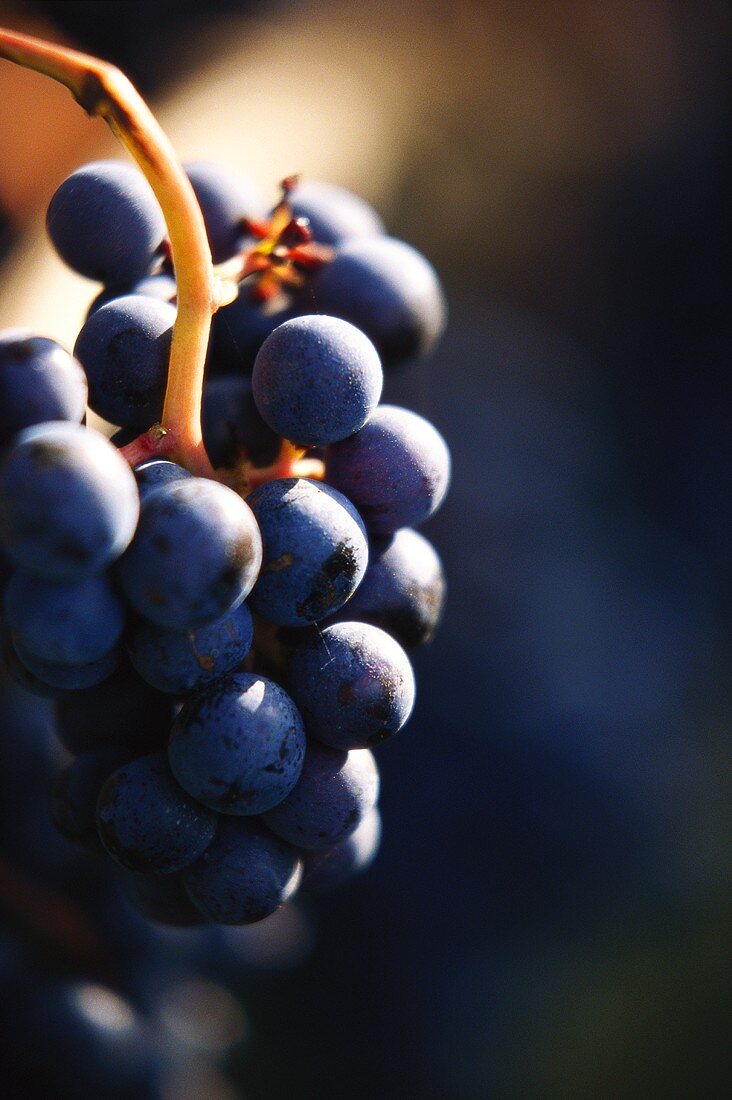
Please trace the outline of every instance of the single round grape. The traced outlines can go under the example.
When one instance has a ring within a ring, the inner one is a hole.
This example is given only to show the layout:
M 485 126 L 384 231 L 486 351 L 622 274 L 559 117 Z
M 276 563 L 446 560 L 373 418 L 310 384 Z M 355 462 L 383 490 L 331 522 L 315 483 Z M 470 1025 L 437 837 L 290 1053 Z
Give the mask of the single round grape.
M 253 821 L 225 819 L 221 822 L 216 839 L 200 859 L 184 873 L 184 880 L 189 896 L 198 910 L 208 919 L 224 924 L 251 924 L 266 918 L 283 905 L 296 892 L 302 873 L 302 865 L 295 850 Z
M 133 665 L 142 678 L 159 691 L 179 695 L 187 694 L 235 670 L 243 661 L 251 646 L 253 631 L 252 618 L 246 604 L 241 604 L 226 617 L 208 626 L 182 633 L 164 630 L 151 624 L 140 623 L 131 631 L 128 641 L 128 652 Z
M 133 470 L 137 484 L 141 502 L 145 499 L 148 494 L 163 485 L 187 479 L 193 476 L 190 472 L 176 463 L 165 459 L 152 459 L 139 464 Z
M 100 838 L 109 852 L 118 862 L 132 870 L 143 872 L 173 873 L 189 865 L 210 845 L 216 832 L 217 817 L 211 810 L 195 802 L 175 782 L 164 754 L 153 754 L 133 761 L 114 772 L 107 780 L 100 791 L 97 808 L 97 820 Z
M 241 221 L 245 218 L 260 219 L 264 212 L 264 204 L 252 183 L 229 168 L 214 163 L 195 162 L 184 165 L 202 212 L 214 264 L 232 257 L 239 250 L 246 233 Z
M 369 563 L 363 579 L 349 603 L 329 621 L 357 621 L 369 623 L 387 631 L 408 651 L 431 639 L 441 616 L 445 597 L 445 577 L 439 557 L 430 542 L 419 533 L 409 528 L 403 528 L 391 536 L 376 536 L 370 540 Z
M 303 888 L 310 894 L 317 895 L 328 892 L 367 868 L 373 861 L 380 845 L 382 829 L 381 817 L 378 809 L 374 807 L 361 822 L 356 830 L 334 847 L 322 852 L 308 852 L 304 854 L 303 865 Z
M 307 850 L 323 850 L 333 847 L 354 831 L 376 804 L 379 787 L 378 770 L 372 753 L 367 748 L 346 752 L 313 742 L 309 742 L 300 778 L 287 798 L 277 806 L 263 815 L 264 822 L 275 834 L 297 847 Z
M 175 720 L 168 748 L 171 769 L 181 786 L 200 802 L 222 813 L 242 816 L 258 814 L 282 801 L 295 785 L 301 770 L 305 746 L 305 735 L 300 715 L 290 697 L 273 681 L 249 673 L 240 673 L 215 682 L 188 699 Z
M 104 577 L 96 575 L 68 581 L 53 581 L 16 570 L 7 585 L 4 597 L 5 616 L 14 638 L 29 653 L 53 664 L 81 665 L 96 661 L 110 651 L 121 638 L 125 622 L 125 608 Z
M 369 531 L 376 534 L 390 533 L 401 527 L 419 525 L 437 510 L 446 495 L 450 479 L 450 454 L 444 439 L 431 423 L 415 412 L 397 406 L 381 405 L 360 431 L 350 438 L 331 445 L 326 452 L 326 480 L 350 499 L 361 515 Z
M 346 438 L 362 427 L 378 404 L 383 382 L 381 366 L 377 352 L 370 340 L 358 328 L 338 318 L 315 315 L 294 318 L 275 329 L 264 342 L 257 355 L 252 376 L 253 393 L 259 412 L 268 425 L 280 435 L 303 446 L 321 446 Z
M 122 646 L 115 646 L 107 653 L 92 662 L 70 665 L 48 661 L 25 649 L 20 639 L 13 639 L 14 649 L 19 659 L 35 678 L 51 687 L 67 691 L 78 691 L 93 687 L 103 682 L 115 671 L 123 657 Z
M 10 558 L 24 570 L 54 579 L 70 579 L 100 572 L 120 556 L 132 539 L 139 515 L 139 499 L 134 477 L 127 464 L 111 443 L 98 433 L 79 425 L 61 422 L 49 422 L 25 430 L 18 435 L 0 471 L 0 536 Z
M 350 239 L 375 236 L 383 233 L 384 226 L 376 211 L 363 199 L 344 188 L 322 181 L 307 178 L 298 182 L 287 198 L 296 218 L 307 218 L 312 237 L 316 242 L 329 245 L 338 245 Z
M 80 422 L 84 418 L 87 398 L 87 381 L 80 363 L 56 341 L 20 330 L 11 329 L 0 333 L 0 448 L 6 446 L 16 433 L 25 428 L 48 421 L 63 421 Z
M 350 502 L 336 490 L 309 480 L 292 478 L 274 480 L 262 485 L 247 497 L 261 530 L 264 550 L 262 569 L 249 601 L 252 610 L 267 620 L 280 625 L 300 626 L 315 622 L 343 606 L 359 584 L 367 566 L 368 548 L 362 520 Z
M 148 428 L 161 418 L 167 380 L 173 326 L 177 310 L 167 302 L 142 295 L 129 295 L 116 298 L 96 310 L 81 329 L 73 351 L 85 369 L 89 386 L 89 405 L 97 415 L 114 424 L 126 427 Z
M 245 459 L 258 468 L 267 467 L 274 463 L 280 450 L 282 440 L 263 420 L 256 407 L 249 377 L 227 376 L 209 380 L 204 387 L 202 409 L 202 430 L 205 449 L 214 467 L 232 468 Z
M 388 633 L 368 624 L 353 622 L 344 622 L 327 627 L 315 638 L 295 649 L 290 670 L 289 687 L 309 735 L 335 748 L 346 749 L 373 747 L 396 733 L 408 720 L 414 705 L 415 683 L 412 667 L 404 650 Z
M 374 343 L 385 367 L 394 366 L 413 359 L 426 357 L 444 330 L 446 306 L 438 278 L 431 264 L 411 246 L 389 237 L 373 236 L 344 242 L 331 261 L 323 265 L 312 277 L 302 295 L 303 302 L 326 314 L 341 317 L 360 328 Z
M 70 175 L 58 188 L 49 204 L 46 222 L 49 235 L 56 250 L 64 261 L 82 275 L 108 284 L 123 285 L 134 282 L 146 274 L 165 234 L 165 224 L 162 212 L 148 182 L 135 167 L 123 161 L 100 161 L 87 164 Z
M 165 628 L 178 631 L 193 630 L 216 621 L 229 613 L 242 602 L 252 588 L 260 567 L 262 550 L 259 530 L 251 510 L 234 491 L 218 483 L 198 477 L 170 483 L 147 495 L 141 510 L 139 526 L 132 544 L 118 565 L 118 577 L 125 595 L 136 610 L 148 620 Z

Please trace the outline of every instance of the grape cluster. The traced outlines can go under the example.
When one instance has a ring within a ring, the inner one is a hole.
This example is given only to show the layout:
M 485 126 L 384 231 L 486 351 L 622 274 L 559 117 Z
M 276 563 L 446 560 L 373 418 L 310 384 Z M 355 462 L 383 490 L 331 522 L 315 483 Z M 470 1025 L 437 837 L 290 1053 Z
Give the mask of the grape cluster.
M 362 199 L 326 184 L 285 181 L 282 200 L 268 213 L 250 185 L 216 165 L 188 165 L 215 263 L 240 265 L 238 297 L 214 316 L 202 410 L 204 442 L 218 479 L 200 477 L 162 457 L 131 467 L 120 448 L 161 419 L 177 296 L 160 211 L 144 178 L 127 163 L 103 162 L 80 168 L 59 187 L 48 208 L 48 232 L 59 254 L 75 271 L 102 282 L 71 355 L 53 341 L 13 330 L 0 336 L 0 571 L 3 589 L 2 644 L 7 670 L 25 689 L 54 699 L 57 735 L 71 757 L 53 789 L 53 819 L 63 836 L 112 855 L 131 898 L 147 915 L 165 922 L 247 924 L 269 916 L 303 884 L 322 890 L 369 863 L 379 843 L 378 772 L 372 750 L 403 727 L 413 708 L 416 684 L 407 651 L 430 639 L 439 618 L 445 587 L 440 561 L 430 543 L 414 530 L 440 507 L 449 482 L 449 452 L 437 429 L 415 412 L 381 402 L 384 370 L 427 354 L 444 327 L 444 302 L 434 270 L 414 249 L 385 235 L 379 218 Z M 86 405 L 119 430 L 111 440 L 82 423 Z

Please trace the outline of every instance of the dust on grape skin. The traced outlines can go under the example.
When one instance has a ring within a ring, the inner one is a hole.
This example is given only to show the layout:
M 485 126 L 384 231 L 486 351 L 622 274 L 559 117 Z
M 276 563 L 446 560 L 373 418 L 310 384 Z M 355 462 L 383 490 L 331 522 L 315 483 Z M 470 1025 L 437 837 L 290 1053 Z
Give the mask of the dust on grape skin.
M 358 562 L 353 547 L 345 542 L 340 542 L 325 560 L 318 576 L 314 581 L 310 595 L 295 606 L 299 617 L 309 622 L 315 622 L 327 615 L 329 609 L 342 593 L 342 586 L 333 582 L 345 579 L 348 588 L 358 572 Z

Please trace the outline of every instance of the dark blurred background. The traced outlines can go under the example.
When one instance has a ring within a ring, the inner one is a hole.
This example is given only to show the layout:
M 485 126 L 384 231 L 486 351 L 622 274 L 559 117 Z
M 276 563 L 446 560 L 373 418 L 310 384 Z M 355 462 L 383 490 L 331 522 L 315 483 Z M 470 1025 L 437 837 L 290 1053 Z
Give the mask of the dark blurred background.
M 443 276 L 452 315 L 447 334 L 430 363 L 388 381 L 387 398 L 417 408 L 440 426 L 454 453 L 454 485 L 445 508 L 425 530 L 444 558 L 449 588 L 447 613 L 436 638 L 417 658 L 419 701 L 408 731 L 382 750 L 384 838 L 378 861 L 364 877 L 303 914 L 310 946 L 274 968 L 253 968 L 241 982 L 252 1038 L 234 1062 L 234 1076 L 249 1100 L 374 1098 L 720 1097 L 728 1092 L 729 977 L 730 477 L 729 285 L 725 234 L 729 199 L 729 9 L 726 3 L 683 4 L 665 0 L 385 3 L 106 3 L 0 4 L 0 22 L 57 36 L 120 64 L 194 150 L 210 121 L 228 134 L 232 156 L 263 182 L 298 166 L 352 186 L 378 205 L 390 230 L 425 251 Z M 0 135 L 7 153 L 0 171 L 9 275 L 60 177 L 89 155 L 91 126 L 71 104 L 59 114 L 38 83 L 12 111 L 0 109 Z

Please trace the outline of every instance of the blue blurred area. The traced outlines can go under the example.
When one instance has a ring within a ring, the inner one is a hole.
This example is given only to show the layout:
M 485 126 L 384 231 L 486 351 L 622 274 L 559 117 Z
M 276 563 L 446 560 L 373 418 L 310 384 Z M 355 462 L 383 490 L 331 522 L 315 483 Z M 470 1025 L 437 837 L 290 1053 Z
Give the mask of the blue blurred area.
M 430 224 L 415 225 L 406 201 L 388 228 L 424 249 L 445 274 L 451 321 L 441 348 L 427 366 L 388 378 L 385 400 L 409 405 L 434 420 L 452 447 L 455 475 L 448 503 L 425 530 L 443 556 L 448 580 L 447 613 L 434 642 L 417 657 L 418 703 L 409 728 L 380 750 L 384 836 L 378 859 L 365 877 L 309 909 L 316 931 L 312 953 L 293 970 L 246 973 L 240 983 L 252 1022 L 252 1041 L 234 1066 L 248 1100 L 372 1100 L 374 1096 L 442 1100 L 569 1097 L 678 1098 L 723 1096 L 729 1087 L 729 875 L 730 577 L 729 282 L 723 231 L 729 199 L 728 104 L 701 90 L 676 129 L 616 160 L 601 179 L 573 180 L 547 200 L 547 218 L 580 209 L 557 252 L 536 250 L 504 293 L 504 272 L 477 224 L 474 256 L 435 255 Z

